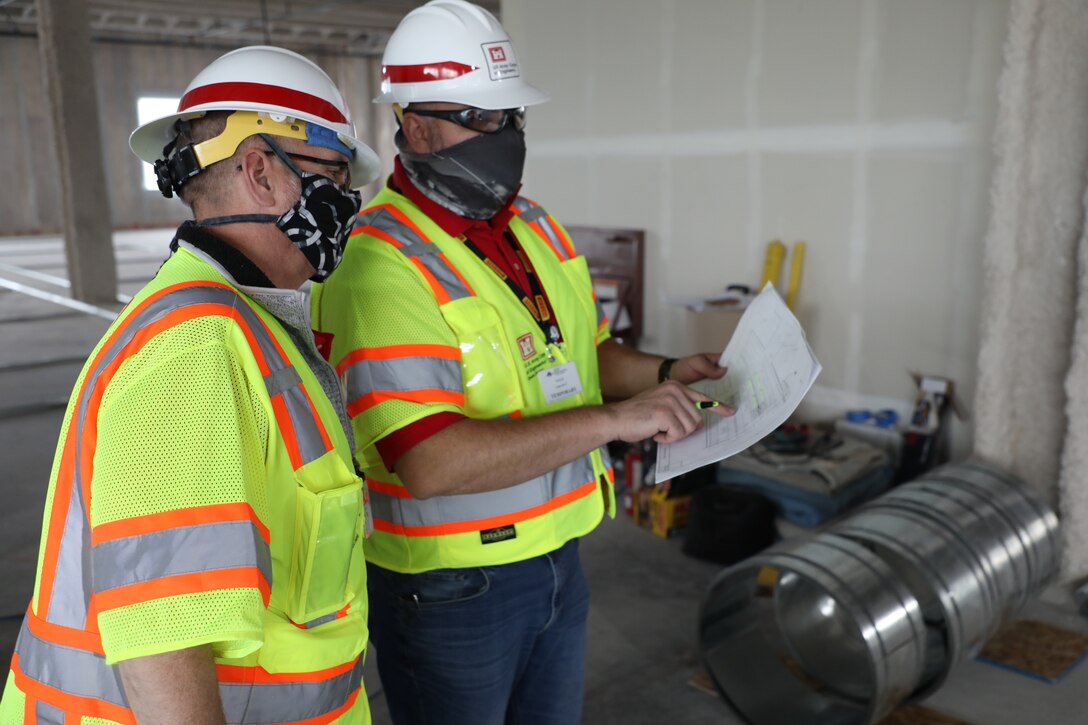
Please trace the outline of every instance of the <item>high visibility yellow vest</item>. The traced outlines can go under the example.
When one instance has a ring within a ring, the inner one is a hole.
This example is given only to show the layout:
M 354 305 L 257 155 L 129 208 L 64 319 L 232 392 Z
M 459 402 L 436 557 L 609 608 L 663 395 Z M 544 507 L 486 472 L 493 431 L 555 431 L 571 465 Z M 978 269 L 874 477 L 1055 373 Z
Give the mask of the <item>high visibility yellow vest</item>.
M 361 676 L 367 638 L 365 576 L 361 545 L 364 505 L 361 479 L 355 474 L 347 435 L 312 369 L 280 322 L 224 278 L 198 254 L 182 247 L 124 310 L 95 349 L 79 377 L 66 413 L 49 486 L 34 595 L 22 626 L 0 708 L 0 723 L 81 721 L 134 723 L 115 662 L 210 642 L 215 655 L 220 693 L 228 723 L 370 722 Z
M 408 572 L 510 563 L 546 553 L 594 529 L 606 511 L 614 515 L 611 463 L 603 447 L 522 484 L 493 492 L 414 499 L 396 475 L 386 469 L 373 444 L 397 429 L 442 410 L 477 418 L 528 417 L 601 403 L 596 347 L 608 337 L 608 323 L 595 300 L 585 258 L 577 255 L 564 229 L 540 207 L 520 197 L 510 228 L 529 258 L 546 291 L 562 333 L 563 345 L 549 347 L 537 320 L 495 273 L 458 239 L 447 234 L 405 196 L 386 188 L 360 213 L 340 267 L 326 283 L 314 286 L 311 302 L 315 329 L 333 333 L 331 358 L 341 375 L 356 438 L 357 457 L 366 474 L 375 528 L 365 544 L 367 560 L 395 571 Z M 538 377 L 566 362 L 575 363 L 583 392 L 549 403 Z

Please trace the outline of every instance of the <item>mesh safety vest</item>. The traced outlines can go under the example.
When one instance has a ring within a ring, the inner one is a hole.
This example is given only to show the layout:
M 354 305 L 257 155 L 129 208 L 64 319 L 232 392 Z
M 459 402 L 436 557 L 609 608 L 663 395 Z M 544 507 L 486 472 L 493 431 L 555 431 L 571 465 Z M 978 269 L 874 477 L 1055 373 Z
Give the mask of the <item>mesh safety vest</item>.
M 369 723 L 369 711 L 361 685 L 366 629 L 365 569 L 360 542 L 363 496 L 345 434 L 332 403 L 281 324 L 184 247 L 165 263 L 154 280 L 126 307 L 93 352 L 78 379 L 66 413 L 48 491 L 34 595 L 20 633 L 0 709 L 0 723 L 134 723 L 115 662 L 210 642 L 214 651 L 221 698 L 228 723 Z
M 601 403 L 596 347 L 609 336 L 607 320 L 596 302 L 585 258 L 577 255 L 565 231 L 540 206 L 520 197 L 509 228 L 527 254 L 549 298 L 564 341 L 550 351 L 537 321 L 494 271 L 456 238 L 449 236 L 406 197 L 386 187 L 359 216 L 340 268 L 324 285 L 315 285 L 311 302 L 315 328 L 334 334 L 331 358 L 341 376 L 356 438 L 357 457 L 367 476 L 375 530 L 365 543 L 367 561 L 399 572 L 504 564 L 544 554 L 594 529 L 607 509 L 614 516 L 612 473 L 606 448 L 597 449 L 537 478 L 494 492 L 414 499 L 396 475 L 386 469 L 373 444 L 399 428 L 444 409 L 479 419 L 530 416 Z M 537 376 L 568 361 L 576 364 L 583 392 L 548 404 Z

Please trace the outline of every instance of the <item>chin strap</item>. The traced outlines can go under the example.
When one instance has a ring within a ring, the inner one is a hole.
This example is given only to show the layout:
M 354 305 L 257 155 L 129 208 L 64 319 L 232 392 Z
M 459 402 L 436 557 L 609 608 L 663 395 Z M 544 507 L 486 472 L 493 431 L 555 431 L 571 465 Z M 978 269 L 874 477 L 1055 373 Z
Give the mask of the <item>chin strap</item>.
M 238 223 L 276 223 L 281 217 L 269 214 L 238 214 L 206 218 L 195 223 L 200 226 L 215 226 Z

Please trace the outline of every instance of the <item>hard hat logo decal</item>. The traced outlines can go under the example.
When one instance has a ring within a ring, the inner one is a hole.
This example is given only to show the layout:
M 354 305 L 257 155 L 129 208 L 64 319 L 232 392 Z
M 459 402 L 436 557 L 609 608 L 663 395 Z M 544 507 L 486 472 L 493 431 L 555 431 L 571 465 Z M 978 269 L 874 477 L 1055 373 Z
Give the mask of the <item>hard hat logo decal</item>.
M 496 81 L 519 77 L 520 73 L 518 63 L 511 43 L 509 40 L 490 43 L 486 43 L 482 45 L 490 79 Z

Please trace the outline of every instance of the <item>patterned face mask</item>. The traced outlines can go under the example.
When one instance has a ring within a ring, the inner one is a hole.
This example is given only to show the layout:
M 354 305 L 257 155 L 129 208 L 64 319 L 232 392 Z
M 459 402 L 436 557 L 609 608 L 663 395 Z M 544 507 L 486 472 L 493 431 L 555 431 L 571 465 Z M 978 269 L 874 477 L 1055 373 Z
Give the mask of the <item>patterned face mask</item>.
M 323 282 L 335 269 L 341 261 L 345 244 L 361 205 L 361 195 L 355 190 L 342 190 L 330 179 L 322 175 L 296 171 L 301 179 L 302 189 L 299 201 L 275 221 L 276 225 L 302 252 L 315 269 L 315 273 L 310 279 L 316 282 Z
M 299 200 L 280 216 L 265 214 L 244 214 L 217 217 L 201 220 L 200 226 L 214 226 L 233 223 L 250 222 L 274 223 L 301 251 L 315 269 L 315 274 L 309 278 L 315 282 L 324 282 L 340 263 L 347 238 L 352 228 L 355 217 L 361 207 L 361 196 L 358 191 L 342 188 L 330 178 L 319 174 L 302 171 L 267 134 L 259 134 L 273 152 L 301 181 L 301 192 Z

